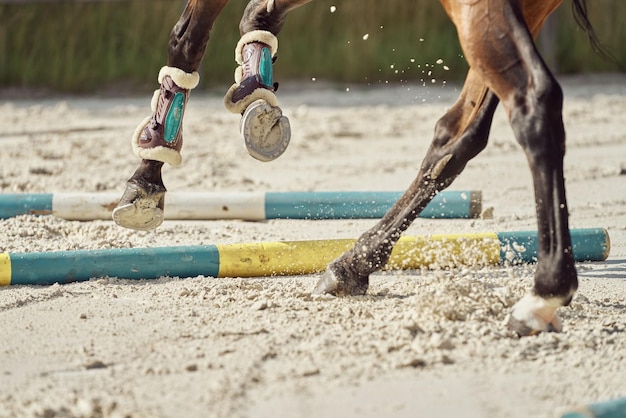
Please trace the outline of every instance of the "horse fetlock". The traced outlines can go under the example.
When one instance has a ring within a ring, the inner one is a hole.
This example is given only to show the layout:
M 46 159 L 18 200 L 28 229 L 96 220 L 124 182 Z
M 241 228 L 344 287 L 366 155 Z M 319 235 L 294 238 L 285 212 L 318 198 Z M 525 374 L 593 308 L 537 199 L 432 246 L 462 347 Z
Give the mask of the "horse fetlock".
M 557 312 L 558 308 L 564 306 L 564 301 L 560 298 L 551 298 L 547 299 L 533 294 L 527 294 L 514 305 L 506 321 L 507 326 L 514 331 L 520 336 L 527 336 L 536 335 L 542 332 L 562 332 L 562 326 Z
M 183 117 L 190 90 L 196 87 L 199 81 L 199 76 L 197 72 L 187 73 L 179 69 L 165 66 L 161 69 L 158 79 L 161 86 L 154 94 L 151 103 L 152 115 L 141 122 L 135 131 L 132 138 L 133 153 L 142 159 L 160 161 L 176 167 L 183 160 L 180 153 L 183 141 L 182 130 Z

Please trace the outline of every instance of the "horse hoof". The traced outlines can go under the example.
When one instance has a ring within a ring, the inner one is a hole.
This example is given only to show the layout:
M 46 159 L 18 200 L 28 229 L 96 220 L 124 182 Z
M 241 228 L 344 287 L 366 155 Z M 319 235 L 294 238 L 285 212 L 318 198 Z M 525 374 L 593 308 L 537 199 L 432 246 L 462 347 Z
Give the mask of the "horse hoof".
M 246 147 L 250 155 L 256 159 L 265 162 L 271 161 L 282 155 L 287 148 L 290 140 L 291 134 L 290 124 L 288 118 L 282 115 L 282 110 L 278 107 L 274 107 L 268 104 L 265 100 L 259 99 L 249 105 L 242 117 L 241 124 L 241 133 Z
M 154 193 L 152 194 L 147 193 L 135 184 L 130 183 L 117 206 L 113 211 L 112 218 L 117 225 L 134 230 L 144 231 L 153 230 L 162 224 L 164 216 L 164 198 L 165 192 Z
M 506 321 L 507 327 L 518 334 L 520 337 L 536 335 L 543 332 L 562 332 L 562 326 L 557 313 L 557 306 L 538 296 L 528 294 L 523 297 L 513 308 Z
M 322 277 L 318 282 L 312 293 L 315 294 L 331 294 L 337 296 L 345 296 L 352 295 L 350 296 L 365 295 L 368 288 L 368 281 L 367 277 L 364 281 L 345 279 L 347 278 L 342 278 L 329 266 Z
M 338 288 L 338 281 L 334 273 L 329 269 L 327 269 L 321 279 L 317 283 L 315 288 L 312 293 L 315 294 L 335 294 Z

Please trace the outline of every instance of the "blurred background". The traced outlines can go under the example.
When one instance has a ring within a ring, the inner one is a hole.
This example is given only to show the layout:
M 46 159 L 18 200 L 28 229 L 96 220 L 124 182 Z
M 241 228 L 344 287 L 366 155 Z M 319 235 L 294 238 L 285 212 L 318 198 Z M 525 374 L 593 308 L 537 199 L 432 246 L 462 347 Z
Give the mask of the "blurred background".
M 83 93 L 90 94 L 112 92 L 128 94 L 154 91 L 158 71 L 166 62 L 169 33 L 183 10 L 185 1 L 176 0 L 0 0 L 0 89 L 40 89 L 50 92 Z M 437 0 L 316 0 L 291 13 L 280 36 L 279 59 L 275 67 L 276 79 L 281 82 L 318 80 L 370 84 L 414 82 L 437 83 L 462 80 L 467 69 L 454 29 Z M 583 31 L 575 23 L 569 0 L 565 1 L 548 22 L 538 42 L 549 65 L 558 74 L 617 72 L 619 67 L 594 53 Z M 207 88 L 231 85 L 235 66 L 233 49 L 239 38 L 238 25 L 247 0 L 231 0 L 214 26 L 201 69 L 201 86 Z M 590 0 L 588 4 L 590 18 L 600 38 L 620 62 L 626 62 L 626 0 Z

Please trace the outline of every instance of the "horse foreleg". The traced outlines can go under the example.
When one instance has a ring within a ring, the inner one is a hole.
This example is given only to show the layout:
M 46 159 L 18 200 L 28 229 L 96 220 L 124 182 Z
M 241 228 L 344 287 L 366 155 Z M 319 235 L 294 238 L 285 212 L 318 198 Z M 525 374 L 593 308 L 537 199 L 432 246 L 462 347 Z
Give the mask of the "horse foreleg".
M 561 326 L 557 313 L 558 308 L 569 304 L 578 285 L 568 225 L 568 215 L 563 172 L 563 161 L 565 150 L 565 134 L 562 117 L 563 94 L 559 85 L 539 55 L 533 41 L 546 17 L 560 4 L 561 0 L 524 2 L 510 0 L 502 2 L 480 2 L 469 5 L 459 2 L 450 13 L 457 27 L 461 43 L 470 66 L 478 72 L 489 87 L 502 101 L 517 140 L 525 151 L 533 178 L 538 229 L 538 259 L 533 289 L 514 306 L 509 319 L 509 326 L 520 335 L 529 335 L 544 331 L 559 331 Z M 475 24 L 480 19 L 481 25 Z
M 273 78 L 273 64 L 277 56 L 278 44 L 277 36 L 283 25 L 289 11 L 312 0 L 252 0 L 246 7 L 240 25 L 241 38 L 235 48 L 235 60 L 239 65 L 235 72 L 235 82 L 228 91 L 224 99 L 225 107 L 231 112 L 242 115 L 241 124 L 241 134 L 250 155 L 261 161 L 271 161 L 283 154 L 289 143 L 291 134 L 289 120 L 283 114 L 275 94 L 278 87 Z
M 487 89 L 471 70 L 460 96 L 454 106 L 437 122 L 434 139 L 424 159 L 417 177 L 403 195 L 373 228 L 367 231 L 359 237 L 354 247 L 332 262 L 315 288 L 314 293 L 330 293 L 340 295 L 364 294 L 368 287 L 370 274 L 382 268 L 387 262 L 394 246 L 401 235 L 438 192 L 448 187 L 464 168 L 469 160 L 475 156 L 486 146 L 493 116 L 499 100 Z
M 161 88 L 155 91 L 151 105 L 153 113 L 138 126 L 132 138 L 132 151 L 143 160 L 127 183 L 125 192 L 113 212 L 113 218 L 117 224 L 131 229 L 148 230 L 158 227 L 163 222 L 165 187 L 162 180 L 161 170 L 165 162 L 175 167 L 180 164 L 182 158 L 180 153 L 183 143 L 182 127 L 184 114 L 190 91 L 197 86 L 199 79 L 197 71 L 205 51 L 211 27 L 228 0 L 189 0 L 182 14 L 170 35 L 167 66 L 162 67 L 157 78 Z
M 569 304 L 578 286 L 578 282 L 569 231 L 567 206 L 563 173 L 563 159 L 565 152 L 565 133 L 562 116 L 563 92 L 537 52 L 533 40 L 548 15 L 560 4 L 561 0 L 525 2 L 509 0 L 500 2 L 447 2 L 447 10 L 457 27 L 460 42 L 470 66 L 479 73 L 484 82 L 501 100 L 507 113 L 516 138 L 526 153 L 533 179 L 539 238 L 537 267 L 533 289 L 514 306 L 509 319 L 509 326 L 520 335 L 530 335 L 544 331 L 559 331 L 561 326 L 557 313 L 558 308 Z

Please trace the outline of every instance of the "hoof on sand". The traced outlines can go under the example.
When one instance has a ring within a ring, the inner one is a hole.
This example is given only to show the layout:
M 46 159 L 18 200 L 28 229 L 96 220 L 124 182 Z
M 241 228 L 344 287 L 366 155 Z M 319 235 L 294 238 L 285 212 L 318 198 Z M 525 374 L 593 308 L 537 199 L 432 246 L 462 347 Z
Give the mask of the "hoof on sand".
M 562 332 L 562 325 L 558 316 L 557 310 L 560 305 L 556 300 L 547 300 L 535 295 L 527 294 L 520 301 L 516 303 L 506 321 L 507 327 L 518 334 L 519 337 L 536 335 L 543 332 Z
M 335 271 L 330 267 L 328 267 L 321 279 L 318 282 L 312 293 L 315 294 L 331 294 L 337 296 L 357 296 L 366 294 L 368 287 L 368 280 L 366 279 L 360 283 L 358 280 L 351 280 L 341 279 Z
M 312 293 L 315 294 L 336 294 L 338 287 L 338 282 L 336 277 L 334 273 L 329 269 L 327 269 L 322 277 L 318 282 Z

